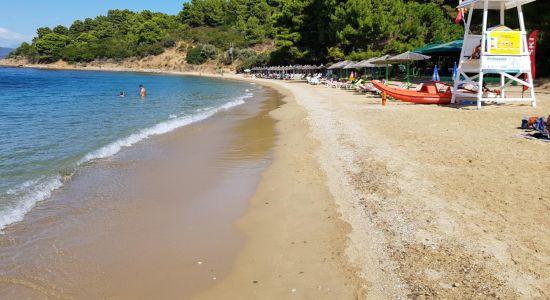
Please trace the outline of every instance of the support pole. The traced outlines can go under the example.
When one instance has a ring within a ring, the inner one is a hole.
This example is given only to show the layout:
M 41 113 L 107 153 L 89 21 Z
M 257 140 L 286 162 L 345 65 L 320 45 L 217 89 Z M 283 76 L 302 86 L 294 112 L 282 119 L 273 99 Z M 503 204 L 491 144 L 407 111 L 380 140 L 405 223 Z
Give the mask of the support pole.
M 487 39 L 486 34 L 487 29 L 488 9 L 488 0 L 484 0 L 483 17 L 482 31 L 482 35 L 481 56 L 480 60 L 481 58 L 482 60 L 483 56 L 487 54 L 485 50 L 486 48 L 486 43 Z M 482 68 L 481 67 L 479 74 L 478 90 L 477 101 L 477 109 L 481 109 L 482 104 L 483 92 L 483 87 L 484 73 Z
M 481 109 L 482 105 L 483 91 L 483 85 L 484 75 L 483 71 L 480 71 L 479 76 L 479 84 L 477 98 L 477 108 L 480 109 Z
M 528 52 L 527 38 L 527 34 L 524 20 L 524 16 L 521 3 L 520 5 L 519 3 L 517 7 L 518 15 L 518 16 L 522 38 L 522 54 L 523 56 L 524 52 Z M 536 102 L 536 96 L 534 88 L 534 82 L 532 74 L 532 72 L 528 72 L 527 75 L 528 82 L 530 86 L 530 90 L 531 102 L 532 107 L 536 107 L 537 103 Z
M 500 76 L 501 80 L 500 89 L 500 98 L 503 99 L 505 98 L 505 78 L 504 74 L 501 74 Z M 504 26 L 505 24 L 505 4 L 506 3 L 502 2 L 500 4 L 500 24 Z
M 501 2 L 500 5 L 500 23 L 501 25 L 505 25 L 505 2 Z
M 463 46 L 461 50 L 461 53 L 459 59 L 458 68 L 458 72 L 457 70 L 458 76 L 454 80 L 453 93 L 451 103 L 456 103 L 456 94 L 458 90 L 458 87 L 461 81 L 461 75 L 463 63 L 465 52 L 465 47 Z M 463 40 L 465 44 L 468 39 L 470 34 L 470 27 L 474 11 L 474 5 L 470 5 L 468 12 L 468 16 L 467 20 L 465 24 L 465 31 L 464 38 Z
M 409 62 L 407 62 L 406 67 L 406 75 L 407 83 L 410 83 L 409 74 Z
M 531 86 L 530 89 L 531 103 L 531 105 L 534 109 L 537 105 L 536 100 L 536 97 L 534 87 L 534 83 L 532 75 L 532 72 L 528 72 L 527 77 L 528 75 L 528 81 Z

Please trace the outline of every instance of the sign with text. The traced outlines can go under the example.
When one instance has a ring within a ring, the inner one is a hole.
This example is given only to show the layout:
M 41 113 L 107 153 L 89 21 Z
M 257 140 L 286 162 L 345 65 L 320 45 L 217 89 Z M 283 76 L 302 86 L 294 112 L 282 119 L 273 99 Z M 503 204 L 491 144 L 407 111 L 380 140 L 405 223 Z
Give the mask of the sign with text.
M 489 33 L 489 39 L 488 44 L 489 54 L 494 55 L 521 55 L 521 32 L 517 31 L 493 31 Z
M 531 72 L 531 62 L 529 56 L 498 56 L 486 55 L 481 57 L 481 68 L 483 72 L 501 72 L 520 73 Z

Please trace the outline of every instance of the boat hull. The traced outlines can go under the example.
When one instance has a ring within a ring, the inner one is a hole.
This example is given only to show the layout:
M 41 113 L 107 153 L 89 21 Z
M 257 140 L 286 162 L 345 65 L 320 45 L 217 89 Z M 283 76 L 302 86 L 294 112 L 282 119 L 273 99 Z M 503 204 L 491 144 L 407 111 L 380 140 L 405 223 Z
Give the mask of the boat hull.
M 433 93 L 414 91 L 404 89 L 394 88 L 389 87 L 385 85 L 379 81 L 372 81 L 372 83 L 377 89 L 389 96 L 397 100 L 418 104 L 451 104 L 452 94 L 449 90 L 445 92 L 439 92 Z

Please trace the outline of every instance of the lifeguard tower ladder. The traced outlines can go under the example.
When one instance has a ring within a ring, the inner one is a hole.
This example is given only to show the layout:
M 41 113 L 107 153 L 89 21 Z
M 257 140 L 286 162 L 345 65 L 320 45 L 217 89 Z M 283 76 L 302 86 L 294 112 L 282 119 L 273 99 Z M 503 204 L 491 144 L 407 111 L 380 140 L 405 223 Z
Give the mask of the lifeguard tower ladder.
M 477 107 L 481 108 L 483 102 L 531 102 L 532 107 L 536 107 L 536 98 L 531 71 L 530 53 L 527 44 L 527 34 L 525 26 L 522 5 L 532 2 L 537 0 L 464 0 L 457 8 L 469 11 L 465 26 L 464 42 L 461 52 L 457 73 L 454 84 L 452 103 L 459 101 L 477 101 Z M 485 74 L 500 74 L 500 93 L 484 93 L 484 78 Z M 514 82 L 527 87 L 529 91 L 529 96 L 525 98 L 506 97 L 506 89 Z M 515 31 L 505 27 L 505 10 L 517 8 L 520 31 Z M 475 35 L 471 33 L 473 10 L 483 10 L 482 35 Z M 488 15 L 490 10 L 500 11 L 500 26 L 488 29 Z M 479 58 L 472 57 L 476 46 L 479 50 Z M 469 91 L 461 88 L 467 84 L 474 88 Z M 526 80 L 520 77 L 526 73 Z

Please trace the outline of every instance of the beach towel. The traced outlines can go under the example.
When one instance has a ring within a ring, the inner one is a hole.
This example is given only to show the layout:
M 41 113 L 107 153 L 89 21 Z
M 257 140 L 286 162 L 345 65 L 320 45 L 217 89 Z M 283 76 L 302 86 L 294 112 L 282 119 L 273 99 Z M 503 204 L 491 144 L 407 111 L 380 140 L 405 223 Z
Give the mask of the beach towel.
M 545 121 L 543 117 L 540 117 L 535 121 L 533 125 L 533 129 L 534 129 L 544 134 L 546 130 L 546 126 Z

